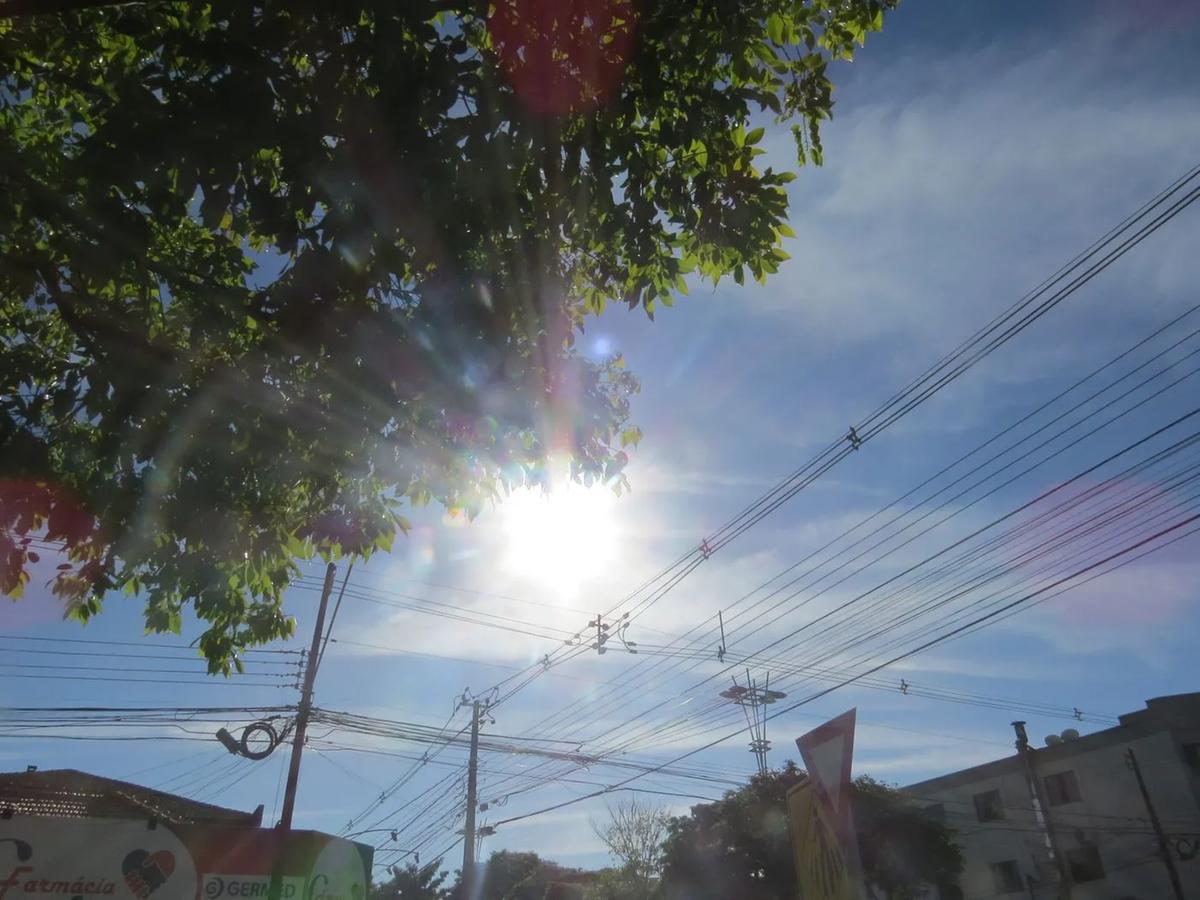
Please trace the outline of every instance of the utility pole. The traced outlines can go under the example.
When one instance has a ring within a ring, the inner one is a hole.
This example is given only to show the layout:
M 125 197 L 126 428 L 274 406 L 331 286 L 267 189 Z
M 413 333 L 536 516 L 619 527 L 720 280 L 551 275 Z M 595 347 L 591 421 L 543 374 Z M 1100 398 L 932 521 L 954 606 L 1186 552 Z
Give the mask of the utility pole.
M 471 899 L 474 886 L 476 839 L 475 825 L 477 802 L 477 772 L 478 750 L 481 704 L 479 700 L 474 700 L 472 706 L 472 724 L 467 789 L 463 850 L 462 879 L 466 897 Z
M 1024 768 L 1037 821 L 1043 829 L 1048 853 L 1058 869 L 1059 879 L 1057 893 L 1060 900 L 1070 900 L 1072 895 L 1070 871 L 1057 843 L 1053 827 L 1049 819 L 1045 798 L 1033 764 L 1033 751 L 1029 743 L 1024 721 L 1012 722 L 1017 738 L 1015 745 Z
M 463 882 L 466 889 L 466 896 L 470 897 L 474 884 L 475 852 L 475 824 L 477 801 L 477 770 L 479 731 L 481 706 L 480 701 L 475 700 L 472 705 L 472 724 L 468 774 L 463 856 Z
M 292 750 L 284 795 L 280 826 L 284 831 L 291 830 L 297 789 L 300 763 L 312 701 L 313 690 L 319 658 L 320 645 L 328 601 L 332 591 L 336 566 L 330 562 L 327 567 L 309 654 L 301 696 L 297 712 Z
M 1133 749 L 1129 748 L 1126 754 L 1127 763 L 1134 773 L 1150 820 L 1158 841 L 1163 861 L 1166 867 L 1176 900 L 1184 900 L 1184 894 L 1178 872 L 1171 854 L 1169 845 L 1148 792 Z

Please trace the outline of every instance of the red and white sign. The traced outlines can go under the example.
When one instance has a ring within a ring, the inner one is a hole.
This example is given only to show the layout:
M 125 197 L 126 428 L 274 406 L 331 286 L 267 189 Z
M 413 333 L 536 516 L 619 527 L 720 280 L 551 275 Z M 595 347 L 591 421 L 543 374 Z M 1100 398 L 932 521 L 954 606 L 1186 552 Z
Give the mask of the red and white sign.
M 273 873 L 280 882 L 280 900 L 366 900 L 372 848 L 314 832 L 216 826 L 171 826 L 139 820 L 73 819 L 16 816 L 0 821 L 0 900 L 268 900 Z
M 849 795 L 856 715 L 856 709 L 852 709 L 796 739 L 796 743 L 810 778 L 814 781 L 818 793 L 834 813 L 840 813 L 844 799 Z

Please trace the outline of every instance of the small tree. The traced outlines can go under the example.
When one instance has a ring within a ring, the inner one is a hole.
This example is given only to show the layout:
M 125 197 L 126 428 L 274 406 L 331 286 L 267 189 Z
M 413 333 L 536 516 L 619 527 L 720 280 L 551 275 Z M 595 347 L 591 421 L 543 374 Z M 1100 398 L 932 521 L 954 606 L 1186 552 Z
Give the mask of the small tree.
M 635 797 L 608 807 L 609 819 L 604 823 L 592 822 L 593 831 L 602 840 L 625 874 L 647 893 L 661 870 L 663 845 L 671 819 L 663 809 L 640 803 Z

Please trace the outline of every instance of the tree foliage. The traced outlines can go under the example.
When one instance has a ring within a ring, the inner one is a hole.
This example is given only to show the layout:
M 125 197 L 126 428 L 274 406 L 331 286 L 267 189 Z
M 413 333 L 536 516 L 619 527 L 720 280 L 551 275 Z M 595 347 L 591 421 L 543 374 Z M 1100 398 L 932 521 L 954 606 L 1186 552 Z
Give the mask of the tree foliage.
M 478 894 L 481 900 L 507 900 L 518 887 L 537 875 L 544 863 L 537 854 L 530 852 L 496 851 L 491 853 L 479 878 Z
M 410 862 L 405 868 L 394 867 L 393 878 L 373 886 L 370 893 L 370 900 L 448 900 L 451 896 L 450 889 L 443 886 L 448 874 L 440 870 L 442 861 L 438 859 L 422 867 Z
M 550 459 L 568 459 L 573 478 L 620 484 L 628 446 L 641 435 L 626 419 L 635 381 L 618 360 L 591 360 L 574 345 L 587 317 L 616 302 L 652 314 L 696 277 L 766 278 L 785 257 L 788 172 L 757 166 L 768 118 L 792 122 L 800 161 L 821 161 L 819 126 L 833 108 L 827 64 L 847 57 L 897 0 L 579 0 L 409 0 L 162 0 L 105 6 L 90 0 L 55 0 L 56 15 L 14 15 L 40 6 L 8 0 L 0 20 L 0 459 L 0 589 L 15 594 L 30 578 L 30 534 L 63 542 L 71 562 L 53 584 L 78 619 L 98 613 L 105 592 L 119 588 L 145 597 L 148 629 L 178 631 L 187 604 L 207 627 L 200 645 L 213 668 L 227 671 L 242 646 L 287 635 L 293 626 L 280 601 L 299 557 L 361 555 L 389 548 L 407 507 L 434 501 L 469 515 L 513 485 L 544 482 Z
M 877 896 L 897 900 L 917 900 L 925 895 L 920 885 L 956 885 L 962 866 L 961 851 L 955 844 L 953 831 L 908 800 L 894 788 L 866 776 L 860 776 L 853 783 L 854 816 L 859 838 L 860 853 L 864 869 Z
M 634 875 L 627 869 L 606 868 L 597 872 L 594 880 L 586 886 L 582 900 L 648 900 L 657 896 L 658 888 L 657 881 L 649 884 Z
M 541 858 L 536 853 L 501 850 L 491 853 L 478 876 L 478 883 L 471 898 L 467 898 L 461 879 L 455 886 L 450 896 L 455 900 L 560 900 L 579 900 L 583 897 L 586 883 L 594 880 L 595 874 L 562 866 Z
M 805 776 L 789 761 L 782 770 L 754 776 L 746 787 L 728 793 L 719 802 L 694 806 L 689 816 L 673 818 L 665 845 L 661 895 L 667 900 L 720 900 L 734 896 L 748 900 L 775 900 L 780 897 L 795 897 L 798 891 L 785 804 L 786 792 Z M 895 789 L 863 776 L 854 781 L 851 795 L 865 876 L 876 895 L 894 900 L 912 900 L 921 896 L 925 886 L 954 882 L 961 868 L 961 856 L 947 827 L 931 819 Z

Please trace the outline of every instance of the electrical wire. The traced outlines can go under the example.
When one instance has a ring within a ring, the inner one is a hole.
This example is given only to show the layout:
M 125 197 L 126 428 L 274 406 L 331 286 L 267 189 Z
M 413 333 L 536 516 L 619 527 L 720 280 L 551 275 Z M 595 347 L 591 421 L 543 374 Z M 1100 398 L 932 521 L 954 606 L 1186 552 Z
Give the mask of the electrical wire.
M 648 583 L 663 582 L 647 596 L 635 601 L 629 614 L 639 615 L 668 593 L 704 560 L 763 519 L 811 481 L 920 404 L 929 399 L 987 355 L 1041 317 L 1192 203 L 1200 193 L 1196 188 L 1181 194 L 1162 210 L 1165 201 L 1178 193 L 1200 172 L 1200 166 L 1190 172 L 1032 292 L 892 398 L 850 431 L 850 446 L 837 441 L 719 529 L 701 544 L 699 560 L 693 550 Z M 540 677 L 540 669 L 530 666 L 527 675 L 510 677 L 506 682 L 519 681 L 516 687 L 497 697 L 500 703 Z M 554 659 L 548 653 L 542 671 L 560 660 L 580 656 L 580 650 L 555 648 Z M 1126 235 L 1129 225 L 1148 218 L 1143 227 Z M 1172 533 L 1170 529 L 1152 535 L 1149 542 Z M 1101 562 L 1112 562 L 1119 554 Z
M 751 507 L 767 502 L 767 508 L 749 514 L 741 513 L 703 542 L 704 558 L 771 512 L 814 478 L 873 436 L 940 390 L 948 383 L 1043 315 L 1191 204 L 1200 193 L 1197 189 L 1191 189 L 1129 237 L 1125 237 L 1096 261 L 1089 260 L 1133 225 L 1143 219 L 1173 195 L 1178 193 L 1200 173 L 1200 167 L 1195 167 L 1088 248 L 1048 280 L 974 335 L 925 374 L 884 404 L 851 431 L 860 441 L 835 453 L 829 446 L 818 457 L 767 493 Z M 1038 306 L 977 349 L 976 345 L 1002 324 L 1045 294 Z M 936 376 L 936 382 L 914 401 L 907 401 L 897 410 L 887 412 L 924 380 Z M 969 350 L 972 355 L 948 374 L 944 373 L 948 363 Z M 635 606 L 635 615 L 662 597 L 664 591 L 652 596 L 641 605 Z M 539 671 L 531 666 L 530 675 L 515 689 L 520 690 L 539 677 Z M 1050 289 L 1085 264 L 1090 264 L 1055 291 L 1047 294 Z M 698 566 L 697 561 L 670 583 L 667 591 Z M 802 474 L 807 480 L 791 485 Z M 501 697 L 501 702 L 514 694 L 515 690 Z

